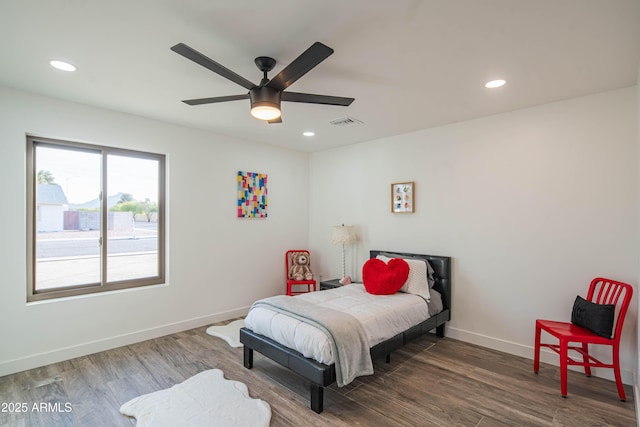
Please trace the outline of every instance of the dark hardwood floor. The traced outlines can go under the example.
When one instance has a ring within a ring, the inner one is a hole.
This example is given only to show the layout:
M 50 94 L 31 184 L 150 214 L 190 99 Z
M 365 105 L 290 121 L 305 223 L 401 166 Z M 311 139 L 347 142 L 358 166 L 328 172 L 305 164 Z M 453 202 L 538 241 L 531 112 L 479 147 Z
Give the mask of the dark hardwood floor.
M 318 415 L 308 408 L 308 384 L 298 376 L 256 353 L 252 371 L 242 366 L 242 348 L 230 348 L 223 340 L 207 335 L 204 327 L 187 331 L 7 376 L 0 378 L 0 401 L 5 411 L 0 413 L 0 426 L 133 426 L 136 421 L 119 414 L 119 406 L 134 397 L 171 386 L 207 369 L 220 368 L 227 378 L 243 382 L 248 386 L 251 396 L 265 400 L 272 408 L 271 426 L 545 426 L 636 426 L 632 388 L 626 386 L 627 402 L 620 402 L 613 382 L 575 372 L 569 372 L 569 396 L 565 399 L 560 396 L 558 368 L 543 363 L 537 376 L 532 370 L 532 361 L 450 339 L 424 336 L 392 354 L 390 365 L 376 360 L 374 376 L 360 377 L 343 389 L 333 385 L 325 390 L 324 412 Z M 27 412 L 5 412 L 11 403 L 26 404 Z

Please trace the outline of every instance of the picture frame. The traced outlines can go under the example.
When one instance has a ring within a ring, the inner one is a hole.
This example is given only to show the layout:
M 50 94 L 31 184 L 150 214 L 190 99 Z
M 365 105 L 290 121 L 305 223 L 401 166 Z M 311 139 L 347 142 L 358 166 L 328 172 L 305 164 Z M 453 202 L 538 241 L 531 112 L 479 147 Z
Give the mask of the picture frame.
M 414 182 L 400 182 L 391 184 L 391 213 L 415 213 L 415 204 L 414 197 L 415 187 Z
M 268 178 L 267 174 L 262 173 L 238 171 L 237 178 L 237 218 L 268 218 L 267 210 L 268 202 L 267 182 Z

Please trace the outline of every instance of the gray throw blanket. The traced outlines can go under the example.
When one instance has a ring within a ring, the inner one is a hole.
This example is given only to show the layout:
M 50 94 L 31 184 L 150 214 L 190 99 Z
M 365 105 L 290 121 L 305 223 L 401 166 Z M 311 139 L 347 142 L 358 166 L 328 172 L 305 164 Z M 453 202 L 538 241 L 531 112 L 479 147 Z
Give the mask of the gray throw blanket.
M 364 329 L 358 320 L 351 315 L 332 309 L 317 306 L 308 302 L 303 298 L 280 295 L 263 299 L 254 303 L 252 307 L 257 307 L 261 306 L 297 319 L 320 329 L 327 335 L 335 361 L 336 373 L 336 382 L 339 387 L 345 386 L 358 376 L 374 374 L 368 341 Z

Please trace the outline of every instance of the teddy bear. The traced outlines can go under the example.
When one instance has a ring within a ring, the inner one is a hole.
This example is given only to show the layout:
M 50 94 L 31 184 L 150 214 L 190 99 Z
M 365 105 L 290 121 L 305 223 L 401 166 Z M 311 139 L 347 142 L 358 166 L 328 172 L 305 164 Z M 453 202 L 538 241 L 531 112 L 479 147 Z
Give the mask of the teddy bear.
M 289 278 L 295 280 L 313 280 L 313 275 L 309 266 L 310 262 L 309 255 L 304 252 L 295 252 L 291 254 L 292 261 L 292 265 L 289 270 Z

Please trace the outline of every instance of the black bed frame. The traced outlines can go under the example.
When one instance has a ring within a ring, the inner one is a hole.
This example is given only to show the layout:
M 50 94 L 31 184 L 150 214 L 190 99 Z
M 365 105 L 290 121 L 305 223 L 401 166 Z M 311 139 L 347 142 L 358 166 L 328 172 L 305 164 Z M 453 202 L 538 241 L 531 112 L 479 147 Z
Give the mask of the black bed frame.
M 240 328 L 240 340 L 244 345 L 244 366 L 249 369 L 253 368 L 253 350 L 257 351 L 267 357 L 307 379 L 310 383 L 310 405 L 312 410 L 320 414 L 323 410 L 323 400 L 324 388 L 336 381 L 335 364 L 327 365 L 305 357 L 300 353 L 270 339 L 245 328 Z M 444 337 L 445 331 L 445 323 L 450 320 L 451 306 L 451 257 L 414 254 L 389 251 L 371 250 L 370 255 L 371 259 L 380 254 L 392 254 L 396 257 L 419 259 L 427 259 L 434 270 L 435 285 L 434 289 L 441 293 L 443 301 L 443 311 L 391 338 L 374 346 L 370 350 L 372 359 L 384 358 L 389 364 L 391 352 L 412 340 L 435 329 L 437 336 Z

